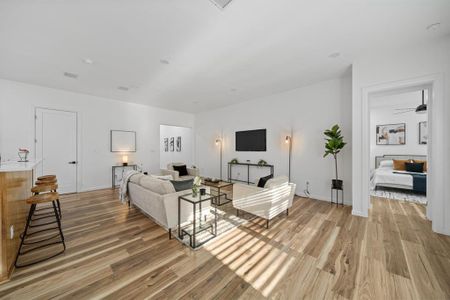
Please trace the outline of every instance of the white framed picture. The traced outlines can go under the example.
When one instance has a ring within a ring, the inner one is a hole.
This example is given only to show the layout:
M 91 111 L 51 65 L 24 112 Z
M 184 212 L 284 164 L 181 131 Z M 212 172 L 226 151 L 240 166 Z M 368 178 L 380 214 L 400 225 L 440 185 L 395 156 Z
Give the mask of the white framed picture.
M 181 140 L 181 136 L 178 136 L 176 140 L 176 150 L 177 152 L 181 152 L 182 150 Z
M 422 121 L 424 122 L 419 122 L 419 144 L 426 145 L 427 143 L 428 138 L 427 121 Z
M 110 151 L 113 152 L 136 152 L 136 132 L 134 131 L 115 130 L 111 130 L 110 133 Z
M 174 152 L 174 137 L 171 137 L 170 140 L 170 152 Z
M 164 138 L 164 152 L 168 152 L 169 150 L 169 140 L 168 138 Z
M 376 125 L 376 145 L 406 145 L 406 123 L 400 123 L 396 124 Z

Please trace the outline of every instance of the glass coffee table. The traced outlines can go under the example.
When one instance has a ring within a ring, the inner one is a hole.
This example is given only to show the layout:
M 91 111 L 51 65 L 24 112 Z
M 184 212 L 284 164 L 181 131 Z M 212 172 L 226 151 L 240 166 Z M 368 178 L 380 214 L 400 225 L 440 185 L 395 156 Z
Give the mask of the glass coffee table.
M 191 248 L 196 248 L 202 245 L 217 236 L 217 208 L 214 204 L 216 198 L 224 195 L 214 195 L 206 193 L 205 195 L 200 195 L 200 192 L 195 198 L 192 193 L 184 195 L 178 197 L 178 236 L 182 241 L 185 235 L 189 235 L 189 244 Z M 187 225 L 182 228 L 180 223 L 181 213 L 181 201 L 184 201 L 188 203 L 192 204 L 193 210 L 193 217 L 192 224 Z M 212 207 L 214 210 L 213 214 L 214 216 L 212 220 L 202 220 L 202 203 L 209 201 L 211 204 L 210 210 Z M 205 240 L 204 239 L 201 243 L 197 243 L 197 235 L 203 232 L 208 230 L 211 236 Z
M 211 195 L 214 189 L 214 194 L 218 197 L 215 200 L 214 204 L 220 206 L 221 206 L 228 203 L 232 201 L 232 199 L 228 198 L 228 197 L 227 193 L 222 193 L 220 190 L 229 187 L 233 188 L 232 187 L 234 183 L 226 181 L 220 180 L 216 182 L 210 181 L 203 179 L 202 184 L 211 188 L 212 188 L 211 193 Z M 223 198 L 224 200 L 221 199 Z

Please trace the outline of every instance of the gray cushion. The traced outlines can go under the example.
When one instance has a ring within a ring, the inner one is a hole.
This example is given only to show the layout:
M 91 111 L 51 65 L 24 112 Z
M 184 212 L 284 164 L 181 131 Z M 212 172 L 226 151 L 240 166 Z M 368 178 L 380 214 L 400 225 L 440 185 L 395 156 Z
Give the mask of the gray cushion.
M 177 180 L 179 181 L 172 180 L 170 181 L 175 189 L 176 192 L 192 189 L 194 179 L 189 179 L 187 180 Z

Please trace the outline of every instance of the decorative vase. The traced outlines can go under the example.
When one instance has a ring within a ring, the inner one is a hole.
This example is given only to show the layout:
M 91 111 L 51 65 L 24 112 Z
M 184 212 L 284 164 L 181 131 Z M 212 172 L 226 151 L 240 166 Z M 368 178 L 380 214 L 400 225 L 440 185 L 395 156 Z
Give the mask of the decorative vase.
M 193 186 L 192 189 L 192 195 L 193 197 L 197 197 L 199 191 L 197 186 Z
M 20 160 L 18 161 L 21 162 L 27 162 L 28 160 L 27 161 L 28 152 L 20 151 L 19 150 L 18 155 Z

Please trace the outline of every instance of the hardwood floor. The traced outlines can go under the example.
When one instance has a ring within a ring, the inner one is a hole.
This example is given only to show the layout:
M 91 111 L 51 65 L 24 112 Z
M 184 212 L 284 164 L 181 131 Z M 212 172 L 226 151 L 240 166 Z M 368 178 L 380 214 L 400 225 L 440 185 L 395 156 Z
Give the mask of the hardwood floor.
M 5 299 L 92 298 L 123 299 L 138 298 L 170 299 L 183 298 L 208 299 L 258 299 L 263 298 L 294 299 L 450 299 L 450 238 L 431 232 L 431 223 L 425 220 L 425 209 L 421 205 L 373 198 L 373 208 L 368 219 L 352 216 L 350 207 L 338 207 L 325 202 L 301 198 L 296 199 L 288 217 L 283 216 L 273 221 L 270 229 L 265 229 L 262 220 L 256 220 L 233 230 L 198 251 L 192 251 L 175 240 L 168 240 L 167 232 L 136 210 L 120 204 L 114 191 L 103 190 L 66 196 L 62 200 L 64 231 L 68 248 L 64 255 L 34 266 L 16 270 L 11 281 L 0 286 L 0 297 Z

